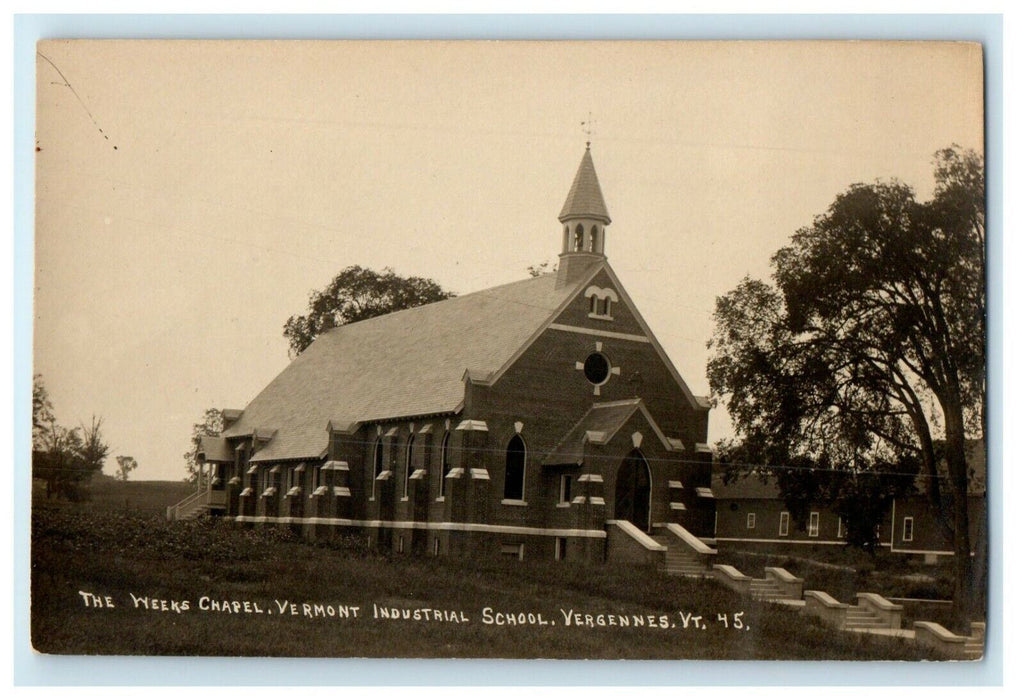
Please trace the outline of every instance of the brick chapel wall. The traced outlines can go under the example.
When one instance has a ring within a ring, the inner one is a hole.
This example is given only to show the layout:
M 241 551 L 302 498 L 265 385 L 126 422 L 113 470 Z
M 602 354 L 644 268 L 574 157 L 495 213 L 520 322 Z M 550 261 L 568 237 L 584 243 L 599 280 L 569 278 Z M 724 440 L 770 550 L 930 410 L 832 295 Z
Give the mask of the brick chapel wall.
M 644 335 L 643 329 L 635 317 L 631 314 L 622 300 L 622 292 L 614 284 L 606 271 L 602 270 L 593 279 L 554 321 L 555 323 L 581 327 L 593 328 L 609 332 Z M 612 303 L 611 314 L 611 320 L 592 318 L 590 314 L 590 299 L 584 295 L 586 291 L 591 285 L 604 289 L 613 289 L 619 297 L 620 301 Z
M 514 434 L 514 422 L 523 422 L 522 437 L 527 446 L 528 456 L 525 501 L 545 504 L 543 509 L 500 506 L 497 522 L 539 526 L 552 516 L 559 522 L 563 516 L 544 512 L 557 501 L 557 481 L 551 468 L 542 468 L 540 462 L 595 403 L 642 397 L 661 428 L 668 436 L 680 438 L 687 447 L 687 456 L 694 459 L 693 444 L 706 440 L 706 412 L 693 409 L 650 343 L 592 336 L 548 329 L 491 388 L 474 384 L 468 393 L 464 416 L 486 421 L 489 426 L 487 468 L 490 474 L 491 502 L 499 504 L 503 492 L 505 472 L 505 449 Z M 603 352 L 613 366 L 620 367 L 620 374 L 612 376 L 601 388 L 601 396 L 594 396 L 594 388 L 575 366 L 595 350 L 595 342 L 601 342 Z M 642 384 L 628 382 L 632 372 L 640 372 Z M 708 485 L 709 473 L 702 478 L 702 485 Z

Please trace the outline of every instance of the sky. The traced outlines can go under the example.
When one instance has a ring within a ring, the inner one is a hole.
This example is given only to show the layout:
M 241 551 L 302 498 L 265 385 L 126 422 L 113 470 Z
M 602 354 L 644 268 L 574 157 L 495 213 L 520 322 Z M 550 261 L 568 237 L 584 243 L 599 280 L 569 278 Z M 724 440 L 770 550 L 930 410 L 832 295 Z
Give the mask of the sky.
M 208 407 L 242 408 L 289 363 L 282 326 L 290 315 L 304 313 L 309 294 L 350 264 L 432 278 L 449 290 L 465 293 L 524 278 L 529 266 L 557 259 L 561 240 L 557 217 L 588 140 L 612 222 L 607 231 L 606 255 L 637 306 L 694 393 L 707 394 L 706 368 L 714 302 L 748 275 L 767 278 L 771 255 L 853 183 L 899 178 L 927 199 L 932 191 L 932 154 L 952 142 L 981 151 L 984 142 L 981 50 L 972 44 L 853 42 L 275 42 L 48 41 L 38 44 L 34 372 L 42 374 L 59 422 L 73 426 L 100 415 L 111 452 L 106 471 L 113 473 L 116 454 L 138 459 L 134 480 L 181 479 L 192 426 Z M 709 441 L 732 434 L 728 414 L 716 407 L 710 418 Z

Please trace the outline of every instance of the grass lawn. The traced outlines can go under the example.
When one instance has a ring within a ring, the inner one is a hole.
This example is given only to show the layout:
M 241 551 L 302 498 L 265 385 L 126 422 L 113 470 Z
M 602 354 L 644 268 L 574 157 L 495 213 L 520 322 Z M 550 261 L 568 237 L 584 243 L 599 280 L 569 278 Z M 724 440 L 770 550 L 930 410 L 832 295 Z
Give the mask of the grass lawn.
M 223 521 L 170 522 L 137 511 L 36 501 L 32 525 L 32 637 L 35 648 L 46 653 L 91 654 L 419 657 L 706 659 L 916 659 L 930 656 L 912 643 L 837 632 L 792 612 L 745 599 L 713 583 L 670 577 L 653 570 L 543 563 L 392 557 L 366 551 L 361 539 L 324 544 L 304 543 L 287 531 L 272 528 L 244 529 Z M 374 606 L 398 613 L 399 619 L 374 619 Z M 496 624 L 510 616 L 519 624 Z
M 89 498 L 85 507 L 94 512 L 114 512 L 118 511 L 163 517 L 167 507 L 175 504 L 195 492 L 195 487 L 183 481 L 131 481 L 123 482 L 107 475 L 100 474 L 95 476 L 85 488 Z M 37 502 L 44 499 L 45 488 L 43 482 L 37 480 L 33 485 L 33 495 Z

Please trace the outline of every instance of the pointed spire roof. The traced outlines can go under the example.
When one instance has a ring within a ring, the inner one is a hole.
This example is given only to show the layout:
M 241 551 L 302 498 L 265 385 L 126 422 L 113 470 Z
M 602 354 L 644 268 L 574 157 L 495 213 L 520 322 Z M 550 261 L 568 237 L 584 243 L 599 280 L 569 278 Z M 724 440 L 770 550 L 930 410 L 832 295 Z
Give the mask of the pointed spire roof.
M 610 224 L 611 220 L 605 204 L 590 152 L 589 141 L 564 205 L 558 218 L 562 222 L 574 218 L 586 218 L 602 220 L 605 225 Z

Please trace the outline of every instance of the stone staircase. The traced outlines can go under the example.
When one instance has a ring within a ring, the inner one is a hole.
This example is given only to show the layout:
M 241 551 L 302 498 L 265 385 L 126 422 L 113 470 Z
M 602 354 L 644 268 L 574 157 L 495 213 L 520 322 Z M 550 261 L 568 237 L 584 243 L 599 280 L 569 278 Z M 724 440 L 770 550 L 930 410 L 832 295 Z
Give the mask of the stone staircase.
M 711 577 L 710 562 L 714 554 L 701 553 L 694 549 L 692 545 L 667 528 L 659 528 L 650 535 L 658 543 L 666 547 L 663 570 L 670 575 L 703 578 Z
M 763 579 L 753 579 L 750 583 L 750 591 L 751 597 L 757 600 L 772 601 L 785 599 L 790 597 L 784 589 L 773 579 L 767 577 Z
M 654 539 L 667 547 L 664 570 L 671 575 L 695 577 L 704 577 L 708 575 L 708 571 L 697 554 L 686 550 L 684 545 L 672 543 L 672 536 L 654 537 Z
M 984 655 L 985 631 L 986 627 L 984 622 L 975 622 L 971 624 L 971 634 L 964 646 L 964 654 L 967 659 L 981 659 Z
M 863 631 L 875 629 L 889 629 L 890 625 L 889 621 L 871 609 L 858 606 L 853 606 L 848 609 L 842 629 L 849 631 Z

